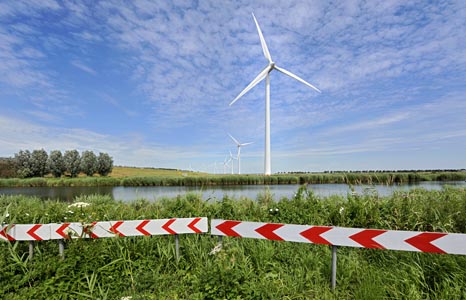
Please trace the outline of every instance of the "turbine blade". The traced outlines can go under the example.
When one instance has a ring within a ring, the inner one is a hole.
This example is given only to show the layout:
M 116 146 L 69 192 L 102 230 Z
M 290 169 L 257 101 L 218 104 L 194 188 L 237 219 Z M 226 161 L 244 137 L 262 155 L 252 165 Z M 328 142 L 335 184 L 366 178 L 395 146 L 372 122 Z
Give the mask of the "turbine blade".
M 228 134 L 231 138 L 237 145 L 241 145 L 232 135 L 228 133 Z
M 252 144 L 253 144 L 253 142 L 250 142 L 246 143 L 240 144 L 240 146 L 246 146 Z
M 258 22 L 253 13 L 252 13 L 257 29 L 260 39 L 262 48 L 264 55 L 269 62 L 270 64 L 272 61 L 272 59 L 269 51 L 264 38 Z
M 299 81 L 304 84 L 312 88 L 318 92 L 321 93 L 321 91 L 317 88 L 296 75 L 286 70 L 275 65 L 274 68 L 286 75 L 287 75 L 292 78 Z
M 230 161 L 236 159 L 238 159 L 232 155 L 231 150 L 229 150 L 230 156 Z
M 256 85 L 265 78 L 268 73 L 271 69 L 271 66 L 269 65 L 264 69 L 259 73 L 259 74 L 243 91 L 229 104 L 230 106 L 233 104 L 241 97 Z

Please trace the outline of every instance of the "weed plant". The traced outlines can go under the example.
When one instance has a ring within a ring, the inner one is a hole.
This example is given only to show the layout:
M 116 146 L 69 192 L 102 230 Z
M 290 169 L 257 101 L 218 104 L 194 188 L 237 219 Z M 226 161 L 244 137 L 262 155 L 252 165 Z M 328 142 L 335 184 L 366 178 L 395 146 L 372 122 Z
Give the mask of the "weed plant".
M 175 242 L 173 236 L 133 237 L 97 239 L 75 239 L 66 241 L 65 259 L 59 259 L 57 241 L 42 241 L 35 244 L 33 258 L 28 258 L 28 242 L 0 242 L 0 299 L 124 299 L 129 296 L 133 299 L 466 299 L 466 256 L 448 255 L 342 247 L 338 247 L 337 288 L 333 293 L 330 288 L 331 252 L 328 246 L 297 243 L 223 237 L 222 250 L 210 255 L 211 250 L 218 245 L 218 238 L 205 234 L 180 236 L 180 261 L 175 258 Z M 84 202 L 90 204 L 71 206 L 67 203 L 22 196 L 0 196 L 0 221 L 6 224 L 13 223 L 87 222 L 105 220 L 128 220 L 202 216 L 235 220 L 368 228 L 466 233 L 466 190 L 447 187 L 440 191 L 428 191 L 421 189 L 395 193 L 388 197 L 379 197 L 372 189 L 360 194 L 319 198 L 307 186 L 302 186 L 292 198 L 274 199 L 268 192 L 254 199 L 225 197 L 204 202 L 199 194 L 188 194 L 171 199 L 166 198 L 153 203 L 143 199 L 128 203 L 116 201 L 106 196 L 82 196 L 75 199 L 76 203 Z

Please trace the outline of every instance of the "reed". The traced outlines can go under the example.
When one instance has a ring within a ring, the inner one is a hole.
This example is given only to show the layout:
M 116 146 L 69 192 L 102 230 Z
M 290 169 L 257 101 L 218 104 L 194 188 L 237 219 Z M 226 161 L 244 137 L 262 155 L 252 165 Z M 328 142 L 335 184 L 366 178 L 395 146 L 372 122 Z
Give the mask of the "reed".
M 60 186 L 202 186 L 225 185 L 294 184 L 326 184 L 330 183 L 363 184 L 384 184 L 388 185 L 409 183 L 423 181 L 457 181 L 466 180 L 466 172 L 443 172 L 439 173 L 431 172 L 397 172 L 393 173 L 327 173 L 305 174 L 281 174 L 269 176 L 248 174 L 246 175 L 198 175 L 181 176 L 173 175 L 112 177 L 98 177 L 58 178 L 39 178 L 17 179 L 16 178 L 0 179 L 0 187 L 42 187 L 47 186 L 51 187 Z

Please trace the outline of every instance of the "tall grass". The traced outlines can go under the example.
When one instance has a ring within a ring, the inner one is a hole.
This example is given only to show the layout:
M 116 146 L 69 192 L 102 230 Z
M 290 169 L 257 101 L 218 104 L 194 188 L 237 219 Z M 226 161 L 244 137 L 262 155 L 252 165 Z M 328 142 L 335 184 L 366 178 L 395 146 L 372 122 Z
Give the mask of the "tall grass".
M 444 172 L 440 173 L 428 172 L 398 172 L 394 173 L 321 173 L 311 174 L 289 175 L 282 174 L 269 176 L 259 175 L 226 175 L 168 176 L 137 176 L 117 177 L 89 177 L 67 178 L 0 179 L 0 187 L 38 187 L 47 186 L 51 187 L 60 186 L 203 186 L 226 185 L 252 185 L 295 184 L 320 184 L 335 183 L 358 184 L 384 184 L 388 185 L 410 183 L 421 181 L 451 181 L 466 180 L 466 172 Z
M 337 290 L 333 293 L 330 288 L 331 251 L 327 246 L 295 243 L 233 238 L 224 238 L 223 249 L 215 255 L 208 254 L 217 244 L 217 238 L 206 235 L 180 235 L 181 259 L 176 262 L 173 236 L 111 238 L 94 240 L 88 239 L 66 241 L 65 260 L 59 260 L 57 241 L 44 241 L 35 244 L 35 256 L 28 260 L 28 243 L 0 243 L 0 299 L 119 299 L 130 295 L 135 299 L 466 299 L 466 256 L 417 253 L 340 247 L 338 251 Z M 446 188 L 441 191 L 429 191 L 418 189 L 407 192 L 397 192 L 389 197 L 381 197 L 371 191 L 361 194 L 320 198 L 303 185 L 293 198 L 274 199 L 267 193 L 258 197 L 257 201 L 245 198 L 237 199 L 226 197 L 216 202 L 203 201 L 199 194 L 188 194 L 171 199 L 166 198 L 154 203 L 143 199 L 128 203 L 119 202 L 105 196 L 86 196 L 75 198 L 76 202 L 90 202 L 88 207 L 73 208 L 62 202 L 19 196 L 0 196 L 0 213 L 4 223 L 42 223 L 72 221 L 86 222 L 90 221 L 205 216 L 213 218 L 315 225 L 329 225 L 368 228 L 434 231 L 466 233 L 466 190 Z

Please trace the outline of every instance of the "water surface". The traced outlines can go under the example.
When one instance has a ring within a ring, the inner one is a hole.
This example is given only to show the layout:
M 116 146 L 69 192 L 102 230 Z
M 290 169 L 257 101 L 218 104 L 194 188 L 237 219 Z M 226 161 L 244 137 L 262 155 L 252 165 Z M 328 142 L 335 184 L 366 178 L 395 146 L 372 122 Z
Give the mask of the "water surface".
M 166 187 L 124 187 L 120 186 L 116 187 L 31 187 L 9 188 L 0 188 L 0 194 L 9 195 L 21 195 L 36 196 L 45 199 L 51 198 L 71 202 L 77 197 L 81 195 L 91 195 L 95 194 L 111 196 L 114 200 L 131 201 L 142 198 L 152 201 L 156 201 L 162 198 L 172 198 L 189 193 L 200 193 L 203 199 L 215 201 L 221 199 L 225 196 L 236 198 L 247 197 L 245 198 L 256 199 L 262 195 L 269 193 L 277 200 L 284 197 L 289 198 L 293 197 L 301 185 L 239 185 L 237 186 L 219 186 L 197 187 L 174 186 Z M 390 195 L 395 191 L 406 191 L 415 188 L 423 188 L 429 190 L 440 190 L 444 185 L 448 185 L 466 188 L 466 182 L 462 181 L 452 181 L 446 182 L 428 181 L 412 184 L 394 185 L 390 186 L 384 185 L 355 185 L 351 187 L 346 184 L 309 184 L 308 188 L 313 190 L 316 195 L 326 197 L 333 195 L 340 195 L 345 196 L 349 193 L 355 192 L 360 194 L 369 192 L 371 193 L 376 192 L 381 196 L 386 196 Z

